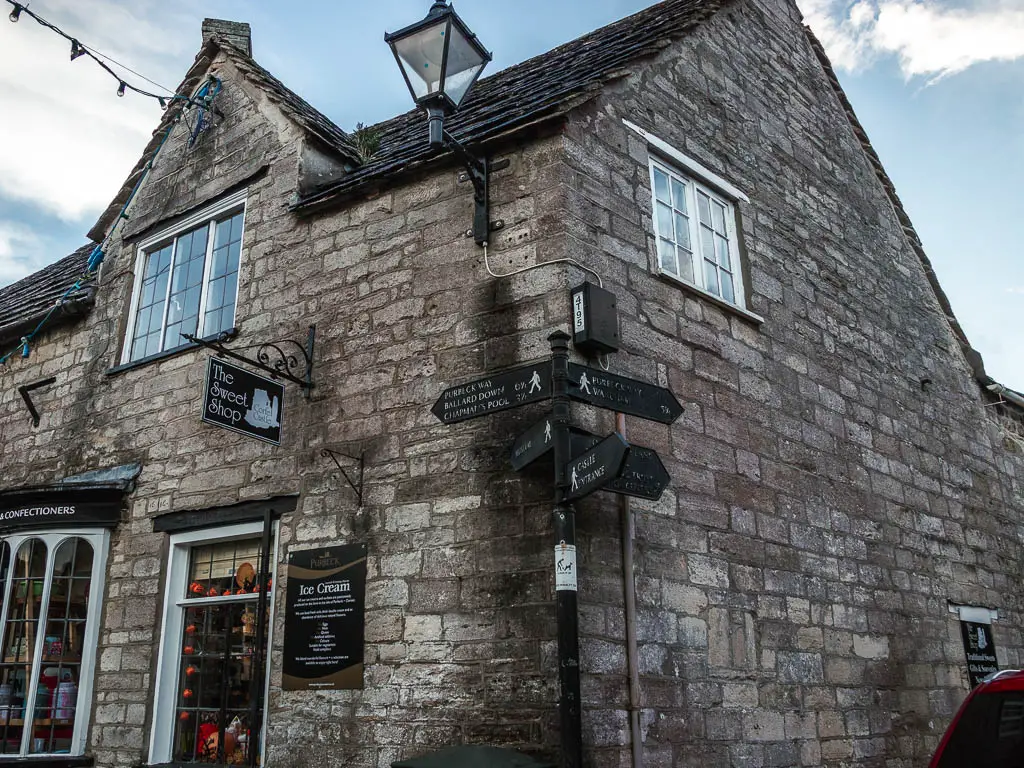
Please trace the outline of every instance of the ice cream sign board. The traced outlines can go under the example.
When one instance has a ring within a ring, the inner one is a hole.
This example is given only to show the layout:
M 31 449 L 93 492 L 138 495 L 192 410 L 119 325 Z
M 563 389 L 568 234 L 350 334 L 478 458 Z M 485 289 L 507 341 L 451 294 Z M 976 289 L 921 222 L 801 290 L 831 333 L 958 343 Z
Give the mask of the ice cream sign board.
M 203 401 L 202 420 L 279 446 L 281 439 L 284 386 L 276 381 L 252 373 L 218 358 L 209 358 Z

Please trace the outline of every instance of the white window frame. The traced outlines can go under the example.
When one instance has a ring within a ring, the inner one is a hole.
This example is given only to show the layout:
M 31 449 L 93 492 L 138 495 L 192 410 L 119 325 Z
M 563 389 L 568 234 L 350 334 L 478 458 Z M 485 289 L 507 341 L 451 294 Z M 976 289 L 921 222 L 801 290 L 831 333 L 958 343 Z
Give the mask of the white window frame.
M 131 352 L 134 341 L 135 325 L 145 272 L 146 260 L 149 254 L 172 241 L 178 236 L 230 214 L 241 213 L 243 217 L 241 247 L 245 239 L 245 215 L 247 203 L 247 190 L 242 190 L 189 216 L 172 227 L 162 231 L 140 242 L 136 249 L 135 274 L 127 325 L 121 359 L 122 365 L 146 359 L 131 361 Z M 215 228 L 211 227 L 207 240 L 196 336 L 203 337 L 207 297 L 215 238 Z M 169 276 L 163 318 L 161 325 L 161 340 L 166 329 L 170 293 L 172 282 Z M 237 320 L 237 303 L 241 281 L 237 279 L 234 306 Z M 159 354 L 187 344 L 182 344 L 160 350 Z M 169 269 L 173 272 L 175 253 Z
M 183 620 L 186 607 L 200 605 L 258 601 L 259 595 L 187 599 L 186 592 L 190 554 L 194 546 L 213 544 L 234 539 L 260 536 L 263 532 L 263 521 L 184 532 L 171 535 L 164 598 L 164 611 L 154 692 L 154 709 L 149 750 L 149 765 L 155 765 L 172 762 L 178 679 Z M 268 627 L 264 676 L 264 704 L 261 732 L 261 755 L 266 755 L 266 738 L 269 715 L 270 665 L 275 615 L 275 591 L 268 593 Z M 272 533 L 269 562 L 272 576 L 278 560 L 278 524 L 275 520 L 272 527 Z
M 651 196 L 651 216 L 654 245 L 655 268 L 659 274 L 692 290 L 718 304 L 760 323 L 764 319 L 749 310 L 746 301 L 746 287 L 743 272 L 744 264 L 739 245 L 738 218 L 738 202 L 749 203 L 749 198 L 738 188 L 694 159 L 684 154 L 662 139 L 624 118 L 623 124 L 646 142 L 650 151 L 648 167 Z M 654 173 L 655 167 L 684 183 L 687 189 L 687 195 L 690 243 L 693 255 L 694 282 L 662 268 L 658 243 L 657 206 Z M 696 194 L 697 189 L 726 207 L 725 220 L 733 279 L 734 303 L 706 289 Z
M 100 629 L 101 613 L 106 586 L 105 577 L 110 538 L 110 531 L 93 528 L 73 528 L 55 532 L 51 530 L 21 531 L 3 536 L 9 547 L 9 566 L 6 580 L 3 586 L 3 606 L 0 618 L 0 631 L 6 633 L 6 624 L 9 611 L 13 569 L 20 546 L 28 539 L 41 539 L 47 547 L 46 567 L 39 622 L 44 628 L 48 617 L 53 577 L 53 564 L 56 551 L 67 539 L 78 538 L 86 540 L 94 548 L 82 659 L 80 667 L 71 750 L 67 756 L 81 756 L 85 752 L 91 717 L 91 709 Z M 42 662 L 42 653 L 46 632 L 37 632 L 29 688 L 25 691 L 26 713 L 29 701 L 35 702 Z M 0 754 L 0 766 L 6 760 L 51 758 L 58 753 L 29 753 L 30 741 L 23 739 L 20 753 Z

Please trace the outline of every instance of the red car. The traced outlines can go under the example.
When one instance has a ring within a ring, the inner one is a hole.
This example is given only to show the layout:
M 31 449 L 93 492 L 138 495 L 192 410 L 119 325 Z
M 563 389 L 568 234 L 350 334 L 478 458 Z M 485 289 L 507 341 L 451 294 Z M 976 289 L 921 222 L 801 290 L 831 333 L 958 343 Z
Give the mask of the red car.
M 1002 670 L 991 675 L 971 691 L 948 728 L 930 764 L 930 768 L 1024 768 L 1024 670 Z

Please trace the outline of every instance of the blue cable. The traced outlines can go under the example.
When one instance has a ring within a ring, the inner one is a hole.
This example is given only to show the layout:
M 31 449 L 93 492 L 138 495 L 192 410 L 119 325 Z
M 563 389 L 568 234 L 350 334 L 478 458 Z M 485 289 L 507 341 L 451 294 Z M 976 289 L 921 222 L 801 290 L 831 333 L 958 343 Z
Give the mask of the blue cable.
M 84 273 L 75 282 L 57 301 L 37 325 L 33 331 L 22 338 L 17 346 L 0 358 L 0 366 L 5 365 L 10 358 L 20 350 L 22 359 L 30 356 L 30 343 L 46 324 L 68 296 L 81 288 L 83 281 L 91 279 L 106 257 L 104 247 L 112 237 L 118 224 L 127 217 L 126 212 L 147 176 L 166 141 L 183 114 L 179 113 L 165 131 L 148 162 L 121 209 L 110 231 L 101 243 L 96 245 L 90 253 Z M 222 83 L 220 79 L 210 76 L 193 98 L 175 96 L 174 99 L 186 101 L 191 104 L 199 102 L 200 116 L 197 127 L 201 121 L 203 108 L 209 108 L 213 100 L 220 91 Z M 211 82 L 215 86 L 211 95 L 210 91 Z

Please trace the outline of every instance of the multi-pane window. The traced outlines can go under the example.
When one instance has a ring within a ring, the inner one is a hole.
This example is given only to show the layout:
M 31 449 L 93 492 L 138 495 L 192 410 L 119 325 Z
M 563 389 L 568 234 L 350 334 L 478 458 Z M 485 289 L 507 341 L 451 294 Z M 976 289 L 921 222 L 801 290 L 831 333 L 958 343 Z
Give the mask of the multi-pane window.
M 2 613 L 2 654 L 0 658 L 0 754 L 9 755 L 82 754 L 84 747 L 96 644 L 97 624 L 102 592 L 102 554 L 105 550 L 105 534 L 76 534 L 14 535 L 0 542 L 0 575 L 4 599 Z
M 233 208 L 175 233 L 149 241 L 140 251 L 140 265 L 124 363 L 135 361 L 187 344 L 182 334 L 209 336 L 231 328 L 234 323 L 244 213 L 236 204 Z
M 735 226 L 735 211 L 732 203 L 709 188 L 659 162 L 651 160 L 651 172 L 654 201 L 654 221 L 659 266 L 661 271 L 704 290 L 732 304 L 743 305 Z
M 228 538 L 221 535 L 211 541 L 188 533 L 183 540 L 172 542 L 172 556 L 168 574 L 168 604 L 165 618 L 150 762 L 203 763 L 260 766 L 266 684 L 266 662 L 271 622 L 272 577 L 259 575 L 264 561 L 261 534 L 252 526 L 236 526 Z

